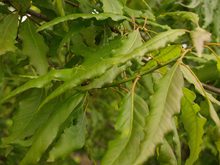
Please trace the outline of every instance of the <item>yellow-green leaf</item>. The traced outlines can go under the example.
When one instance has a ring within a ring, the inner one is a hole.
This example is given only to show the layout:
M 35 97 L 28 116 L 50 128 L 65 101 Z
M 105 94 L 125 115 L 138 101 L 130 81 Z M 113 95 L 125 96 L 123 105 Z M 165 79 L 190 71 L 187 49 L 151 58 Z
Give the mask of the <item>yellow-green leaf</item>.
M 18 26 L 18 15 L 16 14 L 10 14 L 3 18 L 0 22 L 0 35 L 1 33 L 0 40 L 0 55 L 2 55 L 9 51 L 15 51 L 16 48 L 14 44 L 16 43 L 17 30 Z

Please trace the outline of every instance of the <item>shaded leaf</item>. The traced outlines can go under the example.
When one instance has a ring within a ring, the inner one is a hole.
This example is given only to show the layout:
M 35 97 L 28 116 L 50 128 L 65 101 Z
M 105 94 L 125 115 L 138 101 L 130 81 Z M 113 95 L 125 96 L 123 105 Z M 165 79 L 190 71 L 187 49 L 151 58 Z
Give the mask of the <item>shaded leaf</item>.
M 167 141 L 168 140 L 164 140 L 162 145 L 160 146 L 160 150 L 158 158 L 158 160 L 160 164 L 161 165 L 177 165 L 177 161 L 174 153 L 171 146 L 170 145 Z
M 44 41 L 43 37 L 39 34 L 36 32 L 36 28 L 34 24 L 28 20 L 21 25 L 20 34 L 20 36 L 22 40 L 23 47 L 22 49 L 23 53 L 29 57 L 30 59 L 30 64 L 32 64 L 36 69 L 39 75 L 43 75 L 43 74 L 47 73 L 48 65 L 46 55 L 48 51 L 48 48 Z
M 0 21 L 0 35 L 1 33 L 0 42 L 0 55 L 2 55 L 9 51 L 15 51 L 16 48 L 14 44 L 15 44 L 16 41 L 15 40 L 17 35 L 18 21 L 18 15 L 16 14 L 12 14 L 8 15 L 1 20 Z
M 24 95 L 23 98 L 19 103 L 18 107 L 18 111 L 14 117 L 13 118 L 13 123 L 10 134 L 7 138 L 4 138 L 3 143 L 3 144 L 7 144 L 16 143 L 23 139 L 24 138 L 31 135 L 30 133 L 29 135 L 30 129 L 27 129 L 29 124 L 34 116 L 38 107 L 38 106 L 41 101 L 43 97 L 43 92 L 44 91 L 35 89 L 33 90 L 28 92 L 28 96 L 27 93 L 25 97 Z M 39 123 L 41 122 L 39 121 L 38 121 Z
M 23 159 L 20 164 L 22 165 L 35 164 L 39 161 L 42 155 L 53 141 L 56 137 L 59 130 L 60 125 L 64 123 L 65 121 L 69 116 L 76 108 L 79 105 L 83 98 L 83 95 L 78 93 L 65 100 L 60 106 L 57 106 L 57 108 L 53 113 L 45 124 L 46 125 L 41 126 L 38 131 L 34 136 L 33 138 L 33 142 L 31 147 L 28 151 Z
M 31 0 L 11 0 L 10 3 L 13 4 L 11 5 L 15 7 L 18 12 L 22 14 L 22 15 L 26 13 L 26 12 L 31 6 Z
M 53 161 L 56 159 L 66 155 L 75 150 L 78 149 L 82 148 L 85 142 L 86 128 L 86 122 L 85 115 L 82 108 L 81 108 L 79 113 L 77 116 L 77 123 L 65 129 L 63 133 L 58 141 L 54 146 L 50 152 L 49 155 L 48 161 Z
M 192 12 L 184 11 L 177 11 L 175 12 L 171 12 L 165 13 L 161 15 L 160 16 L 160 17 L 171 16 L 176 18 L 177 19 L 182 19 L 191 21 L 197 26 L 199 26 L 199 19 L 198 15 Z
M 141 148 L 137 158 L 135 162 L 132 164 L 140 164 L 147 160 L 148 160 L 148 158 L 154 154 L 156 146 L 161 143 L 163 142 L 164 135 L 169 132 L 173 130 L 173 121 L 172 116 L 180 112 L 180 100 L 182 96 L 182 89 L 184 81 L 177 62 L 173 67 L 172 67 L 172 68 L 158 83 L 156 87 L 156 90 L 151 99 L 150 110 L 150 112 L 146 119 L 145 131 L 145 135 L 144 139 L 141 144 Z
M 203 5 L 204 9 L 204 23 L 203 27 L 205 28 L 210 25 L 213 21 L 215 10 L 216 9 L 218 5 L 217 5 L 219 2 L 219 0 L 205 0 Z

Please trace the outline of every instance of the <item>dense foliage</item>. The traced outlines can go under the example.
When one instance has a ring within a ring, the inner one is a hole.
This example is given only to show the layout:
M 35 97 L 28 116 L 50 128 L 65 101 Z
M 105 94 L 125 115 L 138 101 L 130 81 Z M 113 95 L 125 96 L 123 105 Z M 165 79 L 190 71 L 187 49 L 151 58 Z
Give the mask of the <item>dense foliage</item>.
M 220 0 L 214 0 L 120 0 L 1 0 L 0 5 L 0 136 L 0 164 L 14 165 L 45 164 L 92 164 L 115 165 L 162 164 L 177 165 L 186 164 L 211 165 L 220 163 L 220 121 L 219 117 L 220 97 L 220 48 Z

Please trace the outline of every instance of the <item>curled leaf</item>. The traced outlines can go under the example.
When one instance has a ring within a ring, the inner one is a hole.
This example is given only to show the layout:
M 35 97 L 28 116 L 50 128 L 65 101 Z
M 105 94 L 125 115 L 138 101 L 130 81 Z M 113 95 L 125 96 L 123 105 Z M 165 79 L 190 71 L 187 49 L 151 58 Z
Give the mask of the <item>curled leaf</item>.
M 191 32 L 191 36 L 193 43 L 194 46 L 196 50 L 199 57 L 201 57 L 204 47 L 204 42 L 206 42 L 210 41 L 211 37 L 211 33 L 210 33 L 203 29 L 198 27 L 199 28 L 195 28 L 197 29 Z

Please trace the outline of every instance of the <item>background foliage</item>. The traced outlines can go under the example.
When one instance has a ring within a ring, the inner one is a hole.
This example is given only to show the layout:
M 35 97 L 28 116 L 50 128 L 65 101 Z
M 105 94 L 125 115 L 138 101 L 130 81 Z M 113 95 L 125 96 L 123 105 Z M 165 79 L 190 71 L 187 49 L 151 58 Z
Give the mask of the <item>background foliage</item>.
M 183 164 L 190 165 L 194 164 L 203 165 L 219 164 L 220 154 L 220 122 L 219 118 L 220 96 L 220 23 L 219 19 L 220 11 L 220 0 L 182 0 L 177 1 L 171 0 L 34 0 L 1 0 L 0 5 L 0 110 L 0 164 L 14 165 L 43 164 L 97 164 L 110 165 L 161 164 L 178 165 Z

